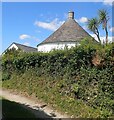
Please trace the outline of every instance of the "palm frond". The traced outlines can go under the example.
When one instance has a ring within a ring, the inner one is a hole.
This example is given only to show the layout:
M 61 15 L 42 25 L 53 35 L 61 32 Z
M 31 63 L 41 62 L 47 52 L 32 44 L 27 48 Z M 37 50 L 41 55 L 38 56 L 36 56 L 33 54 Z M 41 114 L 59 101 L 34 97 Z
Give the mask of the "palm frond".
M 93 19 L 89 19 L 87 25 L 88 29 L 93 32 L 95 32 L 96 28 L 98 28 L 99 24 L 99 23 L 97 18 L 91 18 Z
M 99 22 L 102 23 L 107 23 L 109 19 L 108 13 L 107 10 L 103 9 L 102 9 L 98 11 L 99 18 Z

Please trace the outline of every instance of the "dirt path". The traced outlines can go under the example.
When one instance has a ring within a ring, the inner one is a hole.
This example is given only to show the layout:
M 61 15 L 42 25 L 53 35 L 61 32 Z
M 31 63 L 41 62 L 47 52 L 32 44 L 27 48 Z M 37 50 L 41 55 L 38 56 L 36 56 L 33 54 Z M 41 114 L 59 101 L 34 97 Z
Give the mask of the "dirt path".
M 26 97 L 19 94 L 17 94 L 13 92 L 6 90 L 0 89 L 0 96 L 1 96 L 11 101 L 14 101 L 21 104 L 25 106 L 25 108 L 29 109 L 32 113 L 34 113 L 37 118 L 48 118 L 46 117 L 51 118 L 68 118 L 68 116 L 64 114 L 63 116 L 62 114 L 57 112 L 58 111 L 55 111 L 47 105 L 43 103 L 37 101 Z

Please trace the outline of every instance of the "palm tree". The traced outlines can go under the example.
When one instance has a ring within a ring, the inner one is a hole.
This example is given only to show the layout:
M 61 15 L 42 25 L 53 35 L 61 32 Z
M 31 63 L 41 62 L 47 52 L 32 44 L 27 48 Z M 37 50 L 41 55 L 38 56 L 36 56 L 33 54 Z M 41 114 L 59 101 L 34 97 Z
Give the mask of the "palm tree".
M 100 39 L 98 27 L 99 27 L 99 22 L 97 18 L 91 18 L 90 20 L 89 18 L 87 25 L 88 29 L 94 33 L 94 35 L 95 33 L 101 45 L 101 40 Z
M 108 42 L 108 29 L 107 25 L 108 27 L 108 22 L 109 18 L 108 13 L 105 9 L 102 9 L 98 11 L 99 18 L 99 22 L 103 25 L 102 26 L 106 33 L 106 45 Z

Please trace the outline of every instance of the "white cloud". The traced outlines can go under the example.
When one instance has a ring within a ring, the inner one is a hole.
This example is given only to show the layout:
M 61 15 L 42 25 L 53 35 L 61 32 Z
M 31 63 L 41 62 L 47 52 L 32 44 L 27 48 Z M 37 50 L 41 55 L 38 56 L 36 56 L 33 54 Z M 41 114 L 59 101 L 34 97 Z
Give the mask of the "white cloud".
M 76 19 L 75 18 L 76 22 L 80 23 L 84 23 L 88 22 L 88 18 L 86 17 L 81 17 L 80 19 Z
M 25 39 L 29 39 L 37 41 L 37 42 L 40 41 L 37 37 L 28 35 L 27 34 L 23 34 L 19 36 L 19 39 L 24 40 Z
M 23 40 L 24 39 L 31 38 L 31 36 L 26 34 L 23 34 L 19 36 L 19 39 Z
M 81 17 L 78 21 L 81 23 L 86 23 L 88 20 L 88 18 L 86 17 Z
M 26 42 L 25 41 L 24 45 L 29 46 L 30 46 L 30 43 Z
M 108 42 L 113 42 L 114 40 L 114 36 L 111 37 L 110 35 L 108 38 Z M 102 42 L 103 42 L 103 39 L 105 42 L 105 37 L 100 37 Z
M 36 21 L 35 24 L 36 26 L 46 29 L 53 31 L 57 30 L 63 23 L 65 21 L 59 21 L 58 18 L 55 18 L 53 21 L 49 22 Z
M 32 36 L 31 38 L 36 41 L 39 42 L 41 40 L 36 37 Z
M 103 0 L 104 5 L 112 5 L 112 4 L 114 0 Z
M 68 13 L 64 13 L 64 18 L 67 19 L 68 17 Z
M 114 32 L 114 27 L 110 28 L 110 31 L 113 32 Z
M 83 29 L 87 31 L 88 29 L 86 25 L 82 26 Z
M 78 19 L 75 19 L 76 22 L 79 22 Z
M 114 36 L 109 36 L 108 38 L 109 42 L 114 42 Z M 90 34 L 94 39 L 98 41 L 98 39 L 96 35 L 94 34 Z M 102 44 L 104 40 L 105 42 L 105 36 L 101 37 L 100 37 Z
M 35 30 L 36 33 L 41 33 L 41 31 L 39 30 Z
M 94 34 L 90 34 L 94 39 L 98 41 L 97 36 Z

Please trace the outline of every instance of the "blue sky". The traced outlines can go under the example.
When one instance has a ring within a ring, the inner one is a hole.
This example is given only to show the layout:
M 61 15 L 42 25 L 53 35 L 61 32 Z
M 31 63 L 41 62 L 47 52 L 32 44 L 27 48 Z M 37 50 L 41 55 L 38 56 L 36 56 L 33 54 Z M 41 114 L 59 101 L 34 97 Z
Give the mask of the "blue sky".
M 67 19 L 67 15 L 68 11 L 74 11 L 76 21 L 87 31 L 91 34 L 93 34 L 87 30 L 86 26 L 87 18 L 90 19 L 88 18 L 96 17 L 98 12 L 98 9 L 101 9 L 106 8 L 109 13 L 110 18 L 109 25 L 110 26 L 109 31 L 109 36 L 112 36 L 112 31 L 114 31 L 114 29 L 112 26 L 112 7 L 110 4 L 106 4 L 99 2 L 71 2 L 73 3 L 67 2 L 20 2 L 3 2 L 2 5 L 2 51 L 3 51 L 13 42 L 15 42 L 31 46 L 36 47 L 37 45 L 38 44 L 44 40 L 51 34 Z M 105 32 L 100 29 L 101 36 L 102 38 L 105 34 Z

